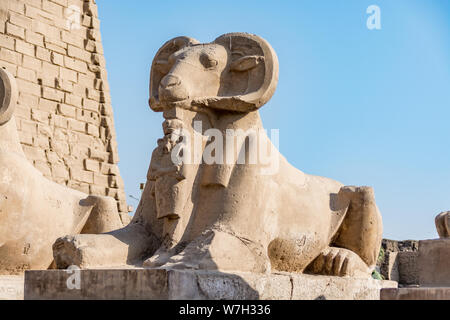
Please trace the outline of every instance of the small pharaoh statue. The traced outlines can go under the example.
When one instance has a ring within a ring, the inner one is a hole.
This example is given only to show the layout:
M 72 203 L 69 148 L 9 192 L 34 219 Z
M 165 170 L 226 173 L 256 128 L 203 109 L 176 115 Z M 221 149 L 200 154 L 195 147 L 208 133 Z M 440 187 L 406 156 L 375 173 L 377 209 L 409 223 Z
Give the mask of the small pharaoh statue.
M 152 154 L 151 163 L 148 174 L 148 181 L 154 181 L 154 187 L 152 191 L 155 196 L 157 208 L 157 218 L 179 219 L 184 207 L 188 193 L 184 189 L 184 184 L 186 177 L 186 167 L 181 163 L 176 163 L 172 160 L 178 155 L 173 155 L 174 148 L 183 138 L 182 133 L 184 126 L 182 121 L 178 119 L 166 119 L 163 123 L 163 130 L 165 135 L 162 139 L 158 139 L 158 145 Z

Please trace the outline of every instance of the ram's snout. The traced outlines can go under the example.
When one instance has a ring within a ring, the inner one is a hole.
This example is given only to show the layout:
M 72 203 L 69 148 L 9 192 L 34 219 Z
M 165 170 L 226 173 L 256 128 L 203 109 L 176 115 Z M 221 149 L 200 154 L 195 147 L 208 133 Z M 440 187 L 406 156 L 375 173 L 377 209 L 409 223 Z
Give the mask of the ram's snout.
M 189 98 L 188 90 L 187 90 L 179 76 L 170 73 L 163 77 L 160 83 L 159 90 L 159 99 L 162 101 L 172 102 L 185 100 Z

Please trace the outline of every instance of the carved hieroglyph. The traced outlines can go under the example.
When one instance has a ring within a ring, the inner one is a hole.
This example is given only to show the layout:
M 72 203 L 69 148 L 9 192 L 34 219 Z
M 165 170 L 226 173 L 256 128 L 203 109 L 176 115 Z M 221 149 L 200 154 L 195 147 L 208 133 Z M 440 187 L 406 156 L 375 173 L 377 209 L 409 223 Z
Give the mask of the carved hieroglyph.
M 126 263 L 152 267 L 264 272 L 274 270 L 344 276 L 368 276 L 375 265 L 381 244 L 382 222 L 375 202 L 373 190 L 368 187 L 346 187 L 333 180 L 306 174 L 291 166 L 272 144 L 265 133 L 257 136 L 261 140 L 254 144 L 249 132 L 261 132 L 262 124 L 258 111 L 273 95 L 278 81 L 278 62 L 276 54 L 268 43 L 260 37 L 244 33 L 232 33 L 221 36 L 211 43 L 204 44 L 187 37 L 179 37 L 166 42 L 157 53 L 152 64 L 150 87 L 150 106 L 155 111 L 162 112 L 165 120 L 163 124 L 164 136 L 153 153 L 146 186 L 134 219 L 128 227 L 103 235 L 80 235 L 63 237 L 56 242 L 54 253 L 56 263 L 61 269 L 75 263 L 83 268 L 118 265 Z M 195 139 L 185 139 L 201 135 L 199 146 L 204 161 L 174 161 L 172 156 L 181 142 L 195 150 Z M 224 163 L 206 161 L 204 157 L 206 153 L 216 156 L 211 147 L 228 134 L 231 130 L 244 132 L 243 138 L 238 135 L 229 140 L 223 138 Z M 267 147 L 273 151 L 268 162 L 246 160 Z M 211 138 L 210 129 L 217 129 L 220 134 Z M 244 155 L 245 162 L 239 162 L 239 155 Z
M 436 226 L 438 234 L 439 234 L 440 238 L 449 238 L 450 236 L 450 211 L 446 211 L 448 212 L 443 212 L 436 216 L 435 221 Z
M 57 238 L 68 233 L 99 233 L 109 231 L 122 226 L 117 210 L 116 202 L 113 198 L 90 196 L 55 183 L 47 179 L 26 159 L 19 141 L 14 114 L 18 92 L 14 77 L 6 71 L 0 68 L 0 274 L 19 272 L 26 269 L 47 269 L 53 261 L 52 245 Z

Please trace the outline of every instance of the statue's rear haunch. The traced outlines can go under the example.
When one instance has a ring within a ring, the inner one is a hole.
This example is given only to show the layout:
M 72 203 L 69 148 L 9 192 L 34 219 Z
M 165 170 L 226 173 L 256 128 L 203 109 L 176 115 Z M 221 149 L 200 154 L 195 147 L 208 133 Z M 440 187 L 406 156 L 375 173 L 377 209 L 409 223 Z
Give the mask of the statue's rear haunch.
M 258 158 L 257 163 L 237 162 L 237 156 L 243 153 L 248 160 L 262 146 L 274 148 L 266 134 L 258 135 L 261 141 L 252 149 L 248 138 L 224 141 L 223 150 L 232 145 L 237 149 L 226 163 L 173 162 L 172 152 L 184 138 L 180 132 L 193 136 L 201 135 L 201 152 L 211 151 L 212 139 L 208 140 L 210 129 L 218 129 L 223 136 L 231 129 L 243 132 L 261 132 L 263 128 L 258 111 L 273 95 L 278 81 L 278 60 L 271 46 L 259 36 L 243 33 L 232 33 L 221 36 L 211 43 L 204 44 L 187 37 L 179 37 L 166 42 L 157 53 L 152 64 L 150 87 L 150 106 L 154 111 L 163 112 L 164 137 L 158 140 L 158 147 L 154 150 L 147 177 L 147 183 L 133 221 L 125 228 L 102 235 L 76 235 L 59 239 L 54 247 L 55 260 L 60 269 L 75 264 L 83 268 L 117 266 L 125 263 L 148 267 L 264 272 L 273 270 L 342 276 L 369 276 L 375 265 L 381 243 L 382 221 L 374 199 L 373 189 L 366 187 L 345 187 L 333 180 L 306 174 L 291 166 L 276 149 L 270 158 L 272 163 L 263 162 Z M 276 170 L 269 173 L 263 169 L 275 163 Z M 194 141 L 188 140 L 187 146 L 192 147 Z

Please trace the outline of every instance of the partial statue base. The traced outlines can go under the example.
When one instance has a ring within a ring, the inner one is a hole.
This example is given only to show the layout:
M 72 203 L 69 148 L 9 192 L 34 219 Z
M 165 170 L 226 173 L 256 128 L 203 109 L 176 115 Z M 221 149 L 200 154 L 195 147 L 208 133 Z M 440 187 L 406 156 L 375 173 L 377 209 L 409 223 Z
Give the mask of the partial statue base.
M 373 279 L 359 279 L 284 273 L 266 275 L 249 273 L 225 273 L 217 271 L 197 271 L 153 269 L 132 269 L 98 270 L 79 270 L 78 279 L 76 273 L 63 270 L 25 271 L 25 299 L 49 300 L 118 299 L 124 300 L 133 299 L 158 299 L 217 300 L 221 299 L 240 300 L 272 299 L 277 300 L 312 300 L 317 299 L 340 300 L 379 300 L 381 288 L 397 288 L 397 282 L 391 281 L 381 281 Z
M 381 300 L 450 300 L 450 287 L 407 287 L 403 288 L 386 288 L 381 290 Z

